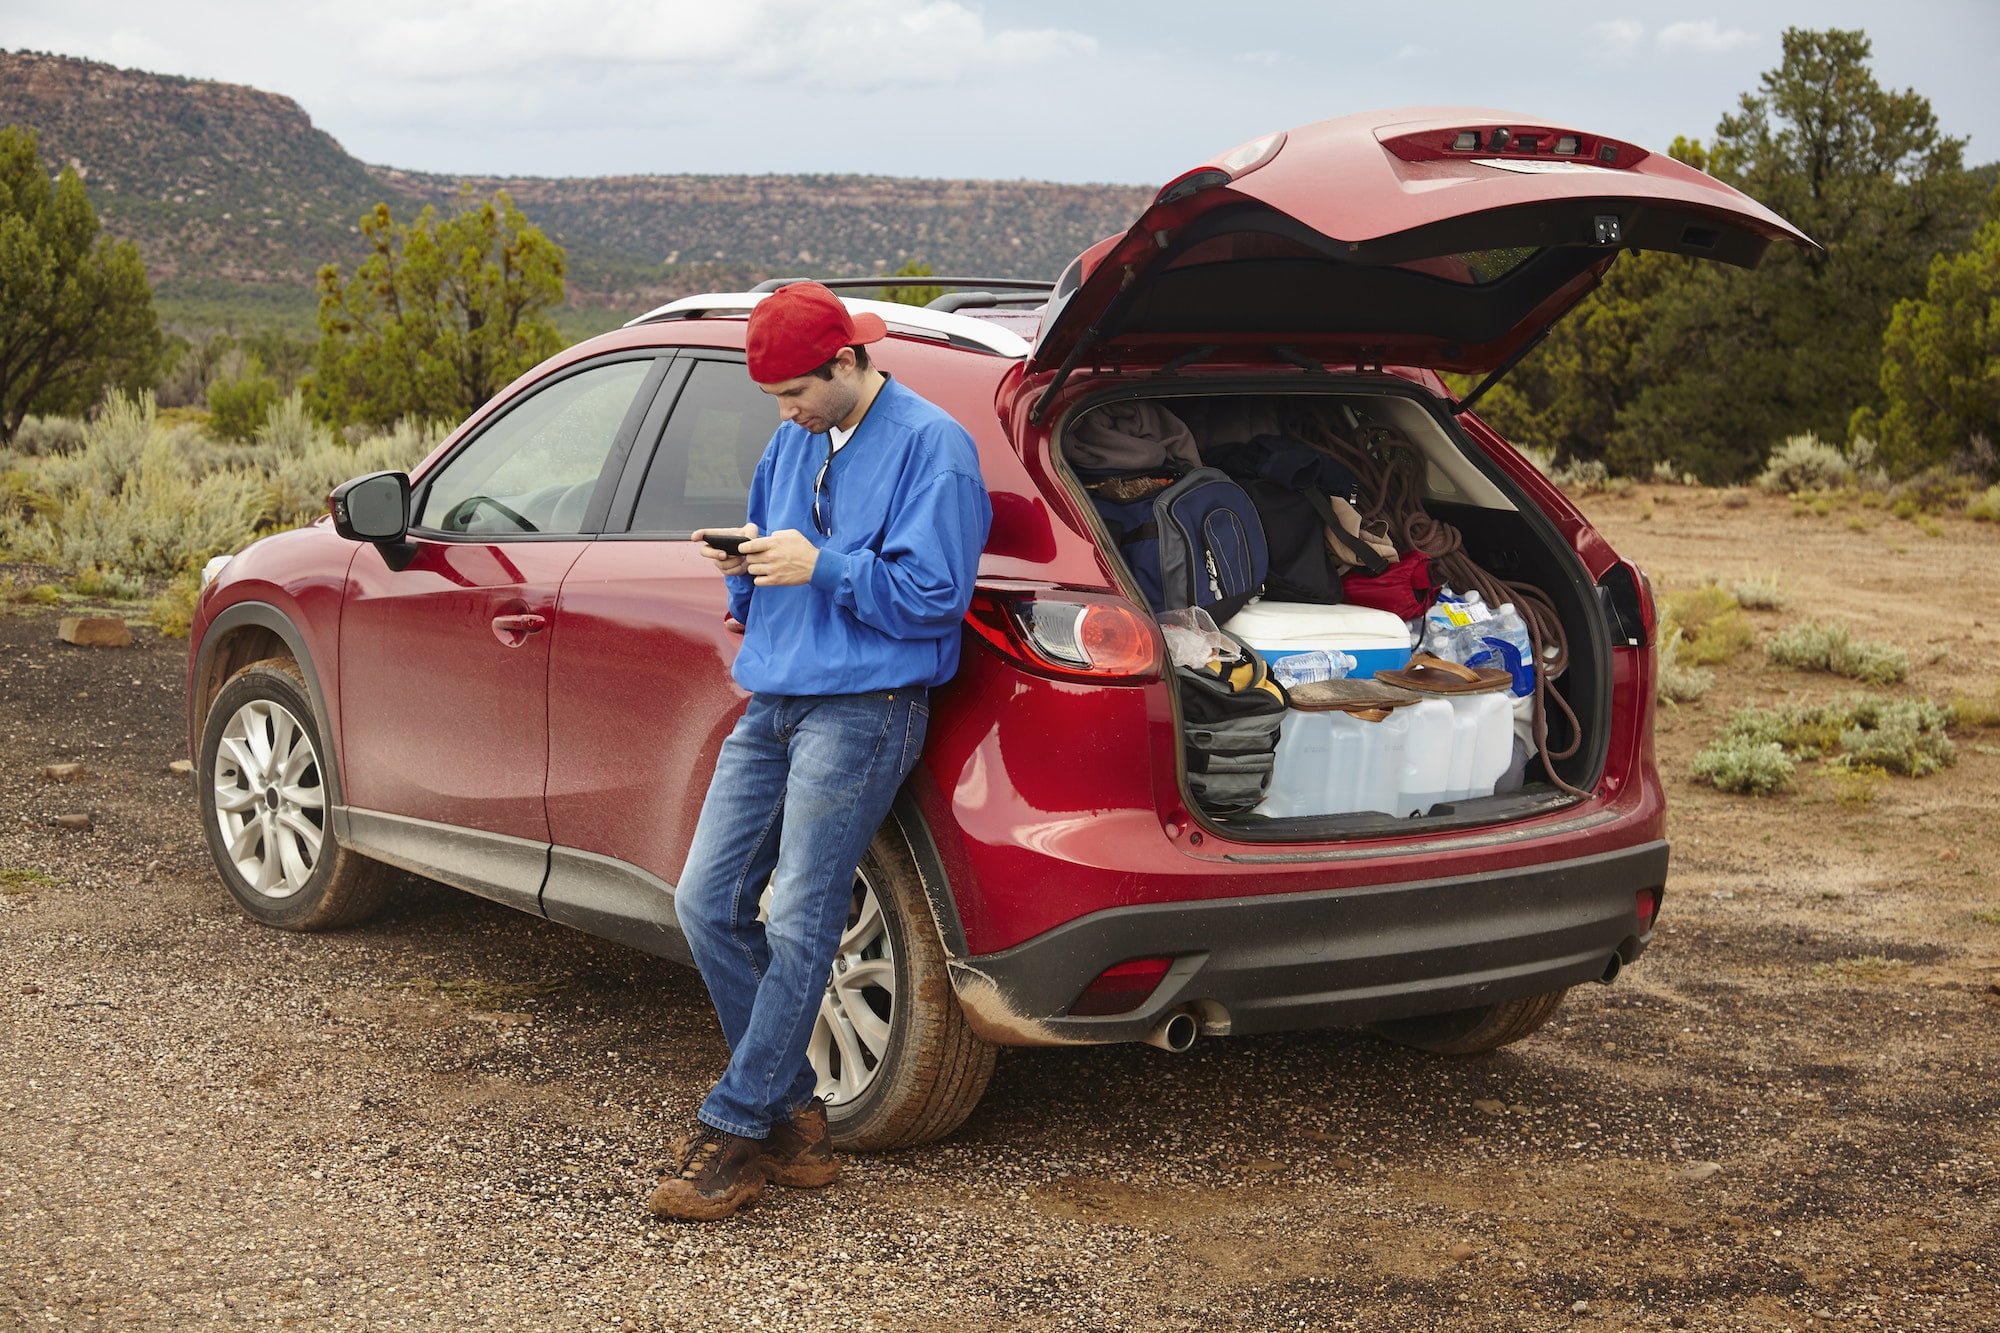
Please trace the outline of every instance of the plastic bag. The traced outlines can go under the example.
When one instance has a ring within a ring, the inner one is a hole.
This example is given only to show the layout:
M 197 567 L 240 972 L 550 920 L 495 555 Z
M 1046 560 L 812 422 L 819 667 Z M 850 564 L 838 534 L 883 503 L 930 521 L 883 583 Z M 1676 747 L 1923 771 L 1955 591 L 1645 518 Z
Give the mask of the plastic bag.
M 1459 631 L 1470 638 L 1470 653 L 1461 661 L 1471 667 L 1491 667 L 1507 670 L 1512 678 L 1511 693 L 1517 698 L 1533 693 L 1535 682 L 1535 666 L 1532 644 L 1526 624 L 1511 602 L 1498 607 L 1490 616 Z
M 1221 631 L 1207 611 L 1199 607 L 1187 607 L 1163 613 L 1158 618 L 1166 643 L 1169 657 L 1175 665 L 1200 670 L 1223 658 L 1235 658 L 1239 653 L 1237 643 Z
M 1463 664 L 1484 646 L 1471 628 L 1490 619 L 1492 614 L 1476 590 L 1462 596 L 1446 586 L 1425 614 L 1421 650 L 1436 657 Z

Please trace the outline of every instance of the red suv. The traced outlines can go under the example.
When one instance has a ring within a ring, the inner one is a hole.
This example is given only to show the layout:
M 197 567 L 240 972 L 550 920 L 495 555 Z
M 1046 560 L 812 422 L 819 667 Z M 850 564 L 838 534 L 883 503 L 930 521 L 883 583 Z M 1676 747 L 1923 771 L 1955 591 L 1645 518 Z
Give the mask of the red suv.
M 1487 1050 L 1533 1032 L 1575 983 L 1610 979 L 1648 944 L 1669 859 L 1651 743 L 1654 614 L 1646 579 L 1439 377 L 1505 371 L 1631 247 L 1753 265 L 1772 242 L 1812 243 L 1749 198 L 1676 161 L 1609 138 L 1481 110 L 1427 109 L 1341 118 L 1250 142 L 1170 182 L 1128 233 L 1096 245 L 1021 310 L 1020 283 L 946 295 L 927 309 L 856 301 L 889 322 L 878 363 L 961 421 L 976 438 L 995 513 L 957 679 L 934 693 L 927 751 L 863 862 L 812 1049 L 839 1143 L 856 1149 L 922 1142 L 956 1127 L 979 1099 L 998 1046 L 1155 1041 L 1351 1024 L 1446 1054 Z M 687 960 L 671 901 L 718 747 L 741 709 L 722 583 L 688 534 L 742 522 L 747 484 L 777 418 L 742 366 L 748 293 L 685 298 L 549 359 L 473 415 L 412 474 L 372 474 L 335 491 L 330 518 L 258 541 L 223 564 L 202 593 L 192 635 L 188 705 L 205 832 L 225 885 L 256 920 L 301 931 L 350 924 L 380 904 L 396 866 L 658 955 Z M 1331 412 L 1386 425 L 1422 457 L 1422 507 L 1498 577 L 1539 588 L 1559 618 L 1569 660 L 1547 687 L 1574 716 L 1568 755 L 1511 793 L 1436 805 L 1414 817 L 1221 818 L 1203 811 L 1188 790 L 1177 694 L 1158 624 L 1063 453 L 1064 432 L 1093 406 L 1153 399 L 1194 420 L 1223 409 Z

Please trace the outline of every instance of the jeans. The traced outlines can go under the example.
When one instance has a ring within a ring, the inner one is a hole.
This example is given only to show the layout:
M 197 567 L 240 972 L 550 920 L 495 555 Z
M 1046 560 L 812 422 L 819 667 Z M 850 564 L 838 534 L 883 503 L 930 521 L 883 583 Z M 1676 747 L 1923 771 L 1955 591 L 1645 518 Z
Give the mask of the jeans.
M 755 695 L 721 750 L 673 905 L 719 1017 L 731 1055 L 727 1070 L 697 1112 L 703 1123 L 731 1133 L 759 1139 L 811 1099 L 818 1083 L 806 1053 L 840 937 L 847 925 L 856 868 L 921 749 L 927 723 L 927 691 L 916 687 L 864 694 L 824 696 Z M 759 920 L 760 900 L 768 882 L 772 892 L 764 920 Z

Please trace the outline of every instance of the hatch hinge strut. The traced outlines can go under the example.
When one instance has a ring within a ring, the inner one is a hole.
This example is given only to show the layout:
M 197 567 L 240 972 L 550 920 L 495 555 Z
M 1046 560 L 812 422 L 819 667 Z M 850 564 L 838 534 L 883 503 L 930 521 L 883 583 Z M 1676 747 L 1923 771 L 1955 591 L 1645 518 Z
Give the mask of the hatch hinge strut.
M 1294 347 L 1287 345 L 1270 345 L 1268 349 L 1277 359 L 1300 368 L 1310 375 L 1328 375 L 1324 364 L 1297 351 Z
M 1220 349 L 1218 344 L 1206 344 L 1191 349 L 1170 359 L 1152 373 L 1155 377 L 1169 376 L 1192 364 L 1206 359 Z
M 1467 395 L 1459 400 L 1451 409 L 1454 416 L 1463 415 L 1546 338 L 1553 329 L 1602 283 L 1604 271 L 1600 271 L 1593 282 L 1581 291 L 1574 300 L 1546 322 L 1534 335 L 1496 367 Z

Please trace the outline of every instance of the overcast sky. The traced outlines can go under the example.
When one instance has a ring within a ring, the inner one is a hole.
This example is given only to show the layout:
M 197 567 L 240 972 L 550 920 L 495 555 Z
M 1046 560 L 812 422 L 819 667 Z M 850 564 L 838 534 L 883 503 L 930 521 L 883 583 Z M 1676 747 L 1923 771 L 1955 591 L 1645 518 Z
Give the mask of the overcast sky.
M 813 172 L 1155 183 L 1263 132 L 1363 109 L 1430 104 L 1498 106 L 1663 149 L 1676 133 L 1704 136 L 1778 58 L 1786 26 L 1864 27 L 1874 41 L 1877 78 L 1929 96 L 1946 132 L 1968 137 L 1970 163 L 2000 158 L 2000 4 L 1993 0 L 1738 0 L 1725 4 L 1444 3 L 1247 0 L 752 0 L 355 0 L 250 4 L 203 0 L 0 0 L 0 48 L 54 51 L 141 69 L 242 83 L 291 96 L 351 152 L 372 163 L 439 172 L 546 175 Z

